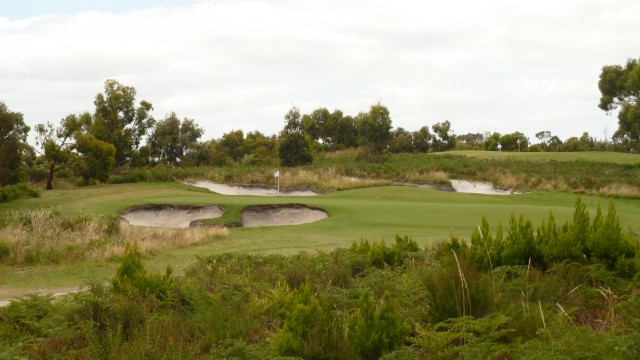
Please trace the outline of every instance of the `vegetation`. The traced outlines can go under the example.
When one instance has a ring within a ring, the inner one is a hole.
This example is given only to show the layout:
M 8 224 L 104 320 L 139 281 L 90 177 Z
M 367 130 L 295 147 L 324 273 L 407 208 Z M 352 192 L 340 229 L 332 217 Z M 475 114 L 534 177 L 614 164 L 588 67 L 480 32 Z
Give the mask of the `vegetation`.
M 22 113 L 13 112 L 8 109 L 4 102 L 0 101 L 0 155 L 0 186 L 14 185 L 23 180 L 25 167 L 24 161 L 25 153 L 27 149 L 25 145 L 27 136 L 30 129 L 24 122 Z
M 33 296 L 15 300 L 0 310 L 0 343 L 3 357 L 26 356 L 33 358 L 119 358 L 142 357 L 268 358 L 290 356 L 306 358 L 385 359 L 452 358 L 568 358 L 583 357 L 634 358 L 640 354 L 637 319 L 640 314 L 640 294 L 636 285 L 640 262 L 637 238 L 630 244 L 633 253 L 628 271 L 611 270 L 600 260 L 574 262 L 559 258 L 542 269 L 530 261 L 516 265 L 495 264 L 487 269 L 472 253 L 479 243 L 468 249 L 455 238 L 434 247 L 421 248 L 410 238 L 397 236 L 391 247 L 382 242 L 358 241 L 349 248 L 313 254 L 301 253 L 293 256 L 225 254 L 201 257 L 178 277 L 169 266 L 163 274 L 147 270 L 136 247 L 127 247 L 109 285 L 98 283 L 91 284 L 86 291 L 55 300 L 49 296 Z M 577 200 L 570 227 L 585 221 L 581 200 Z M 508 253 L 518 240 L 505 242 L 502 249 Z M 618 228 L 608 235 L 625 238 L 625 232 Z M 597 215 L 587 219 L 592 226 L 600 221 Z M 613 246 L 603 252 L 612 255 L 620 252 Z M 616 217 L 610 209 L 607 216 L 615 223 Z M 536 232 L 549 226 L 544 222 Z
M 640 64 L 638 59 L 629 59 L 624 67 L 619 65 L 608 65 L 603 67 L 598 84 L 600 91 L 602 95 L 600 101 L 599 106 L 603 111 L 611 112 L 619 108 L 618 118 L 619 128 L 614 135 L 614 139 L 618 139 L 619 142 L 628 143 L 637 153 L 640 142 Z

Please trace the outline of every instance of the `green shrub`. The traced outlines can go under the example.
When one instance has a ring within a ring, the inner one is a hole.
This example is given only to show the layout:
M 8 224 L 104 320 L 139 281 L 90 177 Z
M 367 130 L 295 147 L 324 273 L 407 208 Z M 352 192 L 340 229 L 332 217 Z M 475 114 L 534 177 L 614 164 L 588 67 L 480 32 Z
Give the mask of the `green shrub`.
M 351 343 L 363 359 L 378 359 L 384 354 L 390 352 L 403 343 L 409 331 L 409 326 L 406 322 L 398 313 L 396 309 L 395 303 L 388 292 L 385 292 L 379 305 L 375 304 L 368 289 L 362 292 L 359 301 L 357 311 L 350 319 L 349 336 Z
M 8 244 L 4 241 L 0 240 L 0 264 L 2 261 L 3 263 L 5 259 L 9 258 L 11 254 L 11 250 Z
M 141 295 L 144 297 L 149 296 L 153 296 L 160 300 L 169 301 L 174 294 L 175 288 L 175 280 L 172 275 L 172 267 L 168 266 L 164 275 L 153 273 L 149 273 L 145 268 L 136 244 L 126 246 L 125 252 L 120 264 L 116 271 L 116 275 L 112 282 L 114 292 L 135 298 Z
M 120 226 L 121 220 L 120 216 L 115 214 L 112 214 L 105 217 L 103 228 L 103 233 L 106 235 L 111 236 L 118 235 L 120 232 Z
M 17 185 L 12 185 L 4 186 L 0 187 L 0 203 L 6 202 L 22 198 L 31 198 L 40 197 L 40 192 L 25 184 L 19 184 Z
M 426 297 L 429 305 L 429 319 L 434 323 L 453 318 L 470 315 L 475 316 L 482 316 L 490 312 L 493 307 L 494 300 L 493 285 L 488 275 L 480 272 L 461 257 L 455 262 L 449 262 L 440 266 L 421 271 L 421 279 L 427 291 Z
M 294 294 L 287 309 L 283 328 L 274 338 L 273 343 L 277 353 L 284 356 L 299 356 L 305 359 L 353 359 L 354 355 L 345 336 L 344 318 L 341 313 L 332 311 L 329 303 L 325 300 L 320 300 L 313 294 L 310 282 L 307 280 Z

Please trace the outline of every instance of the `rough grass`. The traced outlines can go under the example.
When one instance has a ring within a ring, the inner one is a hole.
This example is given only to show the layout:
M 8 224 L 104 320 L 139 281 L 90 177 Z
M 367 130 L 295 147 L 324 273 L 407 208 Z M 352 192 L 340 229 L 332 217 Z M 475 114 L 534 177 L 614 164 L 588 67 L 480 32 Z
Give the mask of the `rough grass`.
M 482 159 L 487 159 L 491 160 L 498 159 L 509 159 L 507 158 L 522 159 L 532 161 L 548 161 L 552 160 L 559 161 L 578 161 L 597 162 L 621 164 L 636 164 L 640 163 L 640 157 L 636 154 L 632 154 L 616 152 L 505 152 L 474 150 L 461 150 L 459 151 L 453 151 L 438 153 L 433 153 L 433 155 L 441 155 L 445 154 L 452 155 L 459 155 Z
M 229 236 L 229 229 L 217 227 L 203 227 L 184 229 L 166 229 L 121 225 L 118 217 L 104 217 L 92 212 L 77 216 L 67 216 L 58 208 L 16 211 L 6 220 L 6 225 L 0 228 L 0 263 L 14 266 L 52 264 L 71 264 L 82 261 L 110 259 L 122 255 L 127 244 L 138 243 L 142 253 L 145 254 L 164 249 L 205 244 L 218 238 L 225 238 Z

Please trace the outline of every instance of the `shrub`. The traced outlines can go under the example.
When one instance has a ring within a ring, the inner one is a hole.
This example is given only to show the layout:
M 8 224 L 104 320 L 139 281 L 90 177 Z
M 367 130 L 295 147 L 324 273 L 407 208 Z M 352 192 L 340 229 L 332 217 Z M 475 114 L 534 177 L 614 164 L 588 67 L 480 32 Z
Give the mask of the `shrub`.
M 345 336 L 344 319 L 339 312 L 331 311 L 331 307 L 326 300 L 320 300 L 312 293 L 311 282 L 307 280 L 294 294 L 286 311 L 285 322 L 281 331 L 275 337 L 273 341 L 277 353 L 286 356 L 299 356 L 306 359 L 353 359 L 354 355 Z
M 350 319 L 350 339 L 352 344 L 363 359 L 379 359 L 380 356 L 393 350 L 397 347 L 402 344 L 409 331 L 409 326 L 398 313 L 395 305 L 389 293 L 385 292 L 379 305 L 376 307 L 369 290 L 365 289 L 360 296 L 357 312 Z
M 429 317 L 432 322 L 439 322 L 447 319 L 469 315 L 474 316 L 481 316 L 489 312 L 493 307 L 494 300 L 493 287 L 488 275 L 481 273 L 462 258 L 454 262 L 449 262 L 438 268 L 431 268 L 421 273 L 421 279 L 427 291 L 426 297 L 429 305 Z
M 0 187 L 0 203 L 6 202 L 22 198 L 31 198 L 40 197 L 40 192 L 25 184 L 20 184 L 16 185 L 12 185 Z
M 172 267 L 168 266 L 164 275 L 149 273 L 145 268 L 136 244 L 132 245 L 127 245 L 122 259 L 120 265 L 116 271 L 116 275 L 112 282 L 114 292 L 134 298 L 141 295 L 144 297 L 149 296 L 153 296 L 160 300 L 170 300 L 174 293 L 175 287 L 175 280 L 172 275 Z

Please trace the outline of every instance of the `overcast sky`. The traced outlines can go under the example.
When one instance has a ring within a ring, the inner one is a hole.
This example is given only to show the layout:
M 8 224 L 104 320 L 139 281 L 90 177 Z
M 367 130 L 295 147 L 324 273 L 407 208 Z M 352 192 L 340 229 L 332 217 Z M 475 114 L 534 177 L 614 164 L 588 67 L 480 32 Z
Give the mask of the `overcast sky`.
M 236 129 L 274 134 L 284 126 L 283 116 L 294 104 L 305 114 L 321 106 L 353 115 L 380 101 L 389 108 L 394 126 L 412 130 L 449 119 L 456 134 L 493 131 L 504 133 L 522 130 L 533 142 L 535 133 L 546 129 L 563 139 L 588 132 L 599 140 L 617 130 L 617 117 L 607 115 L 597 107 L 599 99 L 598 78 L 602 65 L 626 63 L 627 58 L 640 56 L 640 0 L 540 0 L 534 1 L 488 0 L 431 1 L 419 0 L 167 0 L 157 1 L 95 0 L 0 0 L 0 98 L 11 111 L 22 112 L 28 125 L 58 121 L 68 114 L 94 110 L 93 99 L 103 90 L 104 80 L 112 78 L 137 89 L 137 100 L 149 100 L 154 106 L 153 116 L 158 120 L 174 110 L 180 118 L 192 118 L 205 129 L 204 141 Z

